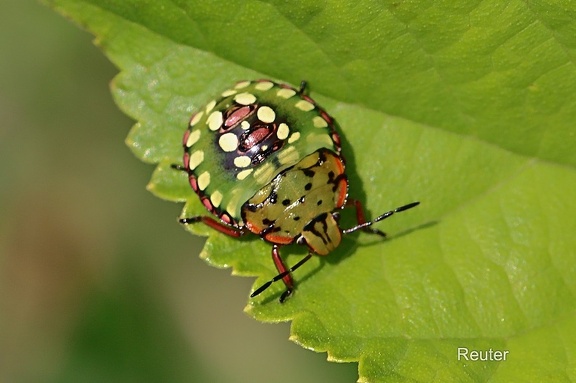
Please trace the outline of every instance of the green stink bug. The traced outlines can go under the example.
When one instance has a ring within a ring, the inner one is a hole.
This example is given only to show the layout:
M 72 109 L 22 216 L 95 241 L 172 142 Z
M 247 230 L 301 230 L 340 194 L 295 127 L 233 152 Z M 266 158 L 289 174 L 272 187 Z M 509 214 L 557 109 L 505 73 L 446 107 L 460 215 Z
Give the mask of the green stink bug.
M 369 227 L 374 223 L 387 218 L 394 214 L 417 206 L 420 202 L 414 202 L 389 211 L 370 221 L 366 221 L 361 203 L 348 197 L 348 182 L 336 122 L 315 101 L 305 94 L 306 84 L 302 83 L 300 89 L 268 80 L 241 81 L 208 103 L 193 115 L 183 138 L 183 166 L 174 166 L 188 173 L 190 185 L 212 216 L 198 216 L 179 219 L 182 224 L 201 222 L 229 236 L 238 237 L 251 232 L 272 244 L 272 257 L 279 274 L 252 293 L 251 297 L 258 295 L 275 281 L 283 280 L 287 290 L 280 296 L 280 303 L 292 294 L 294 284 L 291 273 L 307 261 L 313 255 L 327 255 L 339 246 L 343 235 L 359 230 L 383 236 L 383 232 Z M 279 247 L 294 243 L 307 246 L 310 253 L 290 269 L 285 265 L 280 255 Z M 343 230 L 339 225 L 339 211 L 348 206 L 355 208 L 357 225 Z

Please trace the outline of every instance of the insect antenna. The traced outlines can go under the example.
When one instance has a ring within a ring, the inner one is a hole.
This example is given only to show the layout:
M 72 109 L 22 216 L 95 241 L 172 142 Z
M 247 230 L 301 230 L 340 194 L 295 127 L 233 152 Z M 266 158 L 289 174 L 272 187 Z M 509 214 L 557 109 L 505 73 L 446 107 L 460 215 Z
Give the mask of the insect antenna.
M 379 216 L 371 221 L 362 223 L 348 229 L 342 230 L 343 234 L 348 234 L 358 230 L 363 229 L 372 225 L 377 222 L 381 221 L 391 216 L 395 213 L 398 213 L 412 208 L 418 206 L 421 202 L 413 202 L 408 204 L 389 211 Z
M 302 259 L 288 270 L 277 275 L 273 278 L 255 290 L 250 296 L 252 298 L 258 295 L 267 289 L 273 283 L 283 278 L 300 267 L 301 266 L 312 257 L 312 253 L 310 253 Z M 282 302 L 291 294 L 292 290 L 289 289 L 282 294 L 280 301 Z
M 186 171 L 187 173 L 187 169 L 183 166 L 178 164 L 171 164 L 171 168 L 179 171 Z

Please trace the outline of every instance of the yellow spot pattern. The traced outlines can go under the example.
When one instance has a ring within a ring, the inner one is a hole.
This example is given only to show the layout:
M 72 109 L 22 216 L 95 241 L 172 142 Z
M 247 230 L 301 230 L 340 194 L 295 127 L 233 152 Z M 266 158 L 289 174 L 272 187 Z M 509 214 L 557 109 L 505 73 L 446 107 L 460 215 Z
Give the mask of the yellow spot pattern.
M 271 82 L 267 81 L 263 82 L 261 82 L 256 84 L 255 89 L 262 91 L 266 91 L 272 88 L 275 85 Z
M 303 111 L 310 111 L 314 109 L 314 105 L 311 103 L 305 100 L 299 100 L 295 105 L 295 107 Z
M 290 132 L 290 130 L 287 124 L 285 123 L 281 123 L 278 128 L 277 135 L 278 139 L 283 140 L 287 138 Z
M 204 158 L 204 153 L 201 149 L 192 153 L 189 160 L 189 166 L 190 170 L 194 170 L 197 166 L 203 162 Z
M 244 105 L 248 105 L 252 104 L 256 102 L 256 98 L 253 94 L 247 93 L 240 93 L 235 96 L 234 99 L 238 104 Z
M 314 127 L 319 128 L 324 128 L 328 126 L 328 123 L 322 117 L 318 116 L 317 116 L 312 119 Z
M 290 137 L 288 140 L 288 143 L 293 143 L 299 139 L 300 137 L 300 133 L 298 132 L 294 132 Z
M 235 158 L 234 161 L 235 166 L 239 167 L 240 168 L 244 168 L 250 165 L 251 161 L 250 157 L 246 156 L 239 156 Z
M 249 175 L 253 172 L 253 169 L 246 169 L 248 170 L 244 170 L 238 173 L 236 177 L 240 180 L 243 180 Z M 229 209 L 228 211 L 230 211 Z
M 275 112 L 269 107 L 267 106 L 263 106 L 259 108 L 257 112 L 257 116 L 259 120 L 265 123 L 271 123 L 275 120 L 276 116 Z
M 237 89 L 241 89 L 246 87 L 250 85 L 250 81 L 244 81 L 237 83 L 234 88 Z
M 193 145 L 199 140 L 201 133 L 201 131 L 199 130 L 193 130 L 188 137 L 186 144 L 187 147 L 191 147 Z
M 288 99 L 292 97 L 296 94 L 296 91 L 292 89 L 289 89 L 283 88 L 279 90 L 278 89 L 277 96 L 280 97 L 281 97 L 285 99 Z
M 219 207 L 219 206 L 222 201 L 223 196 L 221 192 L 219 190 L 215 190 L 210 197 L 210 201 L 211 201 L 213 206 L 215 207 Z
M 202 117 L 204 113 L 203 112 L 199 112 L 194 116 L 190 122 L 190 125 L 191 127 L 197 124 Z
M 210 183 L 210 173 L 207 171 L 205 171 L 199 176 L 197 180 L 199 189 L 201 190 L 205 190 L 206 188 Z
M 219 146 L 226 152 L 231 152 L 235 150 L 238 146 L 239 143 L 236 135 L 232 133 L 227 133 L 220 136 L 219 141 Z
M 206 109 L 206 113 L 208 113 L 215 107 L 216 103 L 216 102 L 217 101 L 213 100 L 207 104 Z
M 237 91 L 232 89 L 230 89 L 225 91 L 220 95 L 223 97 L 228 97 L 237 93 Z
M 223 122 L 223 116 L 221 112 L 217 111 L 215 111 L 208 117 L 207 122 L 208 125 L 210 130 L 214 131 L 218 130 L 221 126 Z

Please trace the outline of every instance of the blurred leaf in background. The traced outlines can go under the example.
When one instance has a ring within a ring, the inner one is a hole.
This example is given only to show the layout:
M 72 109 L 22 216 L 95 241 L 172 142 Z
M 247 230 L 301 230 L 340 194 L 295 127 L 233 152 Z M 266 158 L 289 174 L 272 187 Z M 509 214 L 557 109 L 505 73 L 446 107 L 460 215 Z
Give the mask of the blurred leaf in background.
M 175 221 L 182 207 L 157 199 L 145 190 L 152 168 L 142 165 L 126 148 L 124 141 L 132 122 L 121 113 L 111 99 L 108 84 L 117 71 L 91 43 L 92 37 L 36 1 L 5 0 L 0 7 L 0 258 L 0 381 L 5 382 L 233 382 L 354 381 L 357 366 L 328 364 L 322 354 L 315 355 L 287 341 L 288 325 L 263 326 L 242 313 L 252 281 L 230 277 L 229 272 L 209 268 L 198 256 L 204 240 L 186 234 Z

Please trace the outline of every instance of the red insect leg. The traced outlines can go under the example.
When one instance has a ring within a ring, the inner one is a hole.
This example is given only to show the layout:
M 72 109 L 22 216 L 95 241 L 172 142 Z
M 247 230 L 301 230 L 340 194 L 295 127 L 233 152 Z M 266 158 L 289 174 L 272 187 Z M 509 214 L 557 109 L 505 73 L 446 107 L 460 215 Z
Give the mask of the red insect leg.
M 183 218 L 178 221 L 183 224 L 188 224 L 201 222 L 210 227 L 222 233 L 232 237 L 239 237 L 245 234 L 246 231 L 232 226 L 226 225 L 211 218 L 206 216 L 195 216 L 197 217 Z
M 285 265 L 280 255 L 279 249 L 279 245 L 273 245 L 272 252 L 272 257 L 275 265 L 279 273 L 282 274 L 288 271 L 288 269 Z M 282 279 L 287 288 L 286 297 L 290 294 L 294 286 L 293 280 L 290 274 L 288 272 Z
M 279 250 L 279 246 L 275 244 L 273 247 L 272 252 L 273 259 L 279 274 L 261 286 L 257 289 L 250 295 L 252 298 L 258 295 L 264 291 L 273 283 L 281 279 L 286 285 L 287 289 L 281 296 L 279 300 L 281 304 L 291 295 L 294 287 L 293 280 L 290 273 L 297 269 L 305 263 L 314 255 L 310 253 L 289 269 L 285 266 L 280 256 Z

